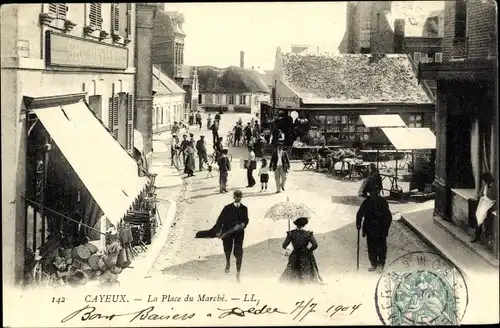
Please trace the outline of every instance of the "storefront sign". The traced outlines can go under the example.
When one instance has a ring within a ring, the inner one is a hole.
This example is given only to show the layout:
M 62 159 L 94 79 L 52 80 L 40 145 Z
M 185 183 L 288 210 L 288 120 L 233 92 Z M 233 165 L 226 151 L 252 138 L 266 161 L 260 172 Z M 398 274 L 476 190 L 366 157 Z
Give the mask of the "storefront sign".
M 123 47 L 106 44 L 79 38 L 63 34 L 55 33 L 51 31 L 46 31 L 46 53 L 47 65 L 55 66 L 74 67 L 96 68 L 119 69 L 126 69 L 128 66 L 128 49 Z
M 297 97 L 294 96 L 290 97 L 278 97 L 278 106 L 281 107 L 288 107 L 297 108 L 300 106 L 299 101 L 300 99 Z

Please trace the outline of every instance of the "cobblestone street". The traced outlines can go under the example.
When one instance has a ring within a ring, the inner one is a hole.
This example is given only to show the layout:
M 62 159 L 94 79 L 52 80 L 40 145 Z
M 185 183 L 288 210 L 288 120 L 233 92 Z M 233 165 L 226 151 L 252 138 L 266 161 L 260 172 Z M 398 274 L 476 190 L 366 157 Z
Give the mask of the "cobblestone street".
M 309 223 L 308 229 L 314 231 L 319 247 L 315 252 L 321 274 L 326 281 L 336 280 L 347 273 L 356 273 L 356 242 L 355 215 L 361 201 L 356 195 L 360 182 L 338 180 L 317 172 L 303 171 L 301 163 L 292 162 L 292 170 L 287 181 L 286 192 L 276 195 L 273 176 L 271 176 L 268 192 L 260 192 L 260 184 L 252 188 L 246 188 L 246 171 L 239 166 L 240 161 L 246 154 L 245 148 L 229 148 L 233 158 L 228 184 L 230 193 L 221 195 L 218 191 L 217 170 L 211 178 L 206 171 L 198 172 L 194 178 L 185 179 L 179 202 L 177 216 L 173 224 L 168 240 L 150 272 L 152 278 L 159 281 L 176 280 L 212 280 L 235 281 L 234 273 L 224 274 L 224 257 L 220 240 L 216 239 L 194 239 L 195 232 L 212 228 L 224 204 L 232 203 L 232 191 L 239 189 L 244 193 L 243 203 L 249 208 L 250 222 L 245 235 L 243 269 L 242 268 L 243 281 L 268 280 L 277 280 L 285 267 L 287 258 L 283 254 L 281 246 L 287 230 L 287 221 L 274 221 L 264 218 L 266 211 L 275 203 L 288 200 L 302 202 L 311 208 L 316 215 Z M 407 252 L 422 250 L 429 248 L 405 226 L 396 220 L 395 214 L 388 241 L 388 263 Z M 365 242 L 362 238 L 360 256 L 360 274 L 370 275 Z M 223 114 L 220 136 L 225 136 L 231 125 L 242 115 Z M 410 209 L 417 204 L 390 204 L 393 214 Z M 167 133 L 157 137 L 168 141 Z M 243 121 L 247 121 L 249 116 L 244 116 Z M 207 147 L 210 153 L 211 143 Z

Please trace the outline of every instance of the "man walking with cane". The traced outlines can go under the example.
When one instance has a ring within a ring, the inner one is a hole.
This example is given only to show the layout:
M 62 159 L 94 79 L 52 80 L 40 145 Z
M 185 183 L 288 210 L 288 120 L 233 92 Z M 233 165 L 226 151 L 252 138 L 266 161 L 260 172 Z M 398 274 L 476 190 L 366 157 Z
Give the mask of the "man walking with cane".
M 377 184 L 371 184 L 367 187 L 369 195 L 362 203 L 357 213 L 356 221 L 356 225 L 358 232 L 358 269 L 359 267 L 359 233 L 362 229 L 362 236 L 367 238 L 368 254 L 371 266 L 368 270 L 373 271 L 378 270 L 379 273 L 383 272 L 385 264 L 387 251 L 387 238 L 389 229 L 392 222 L 392 215 L 390 211 L 389 206 L 386 200 L 380 196 L 380 189 Z

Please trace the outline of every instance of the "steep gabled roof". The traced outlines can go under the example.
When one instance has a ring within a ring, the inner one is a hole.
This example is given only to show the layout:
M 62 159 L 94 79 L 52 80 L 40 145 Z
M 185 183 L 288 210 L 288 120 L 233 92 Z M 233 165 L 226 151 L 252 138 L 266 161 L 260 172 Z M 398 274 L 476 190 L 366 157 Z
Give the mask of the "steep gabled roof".
M 185 90 L 183 89 L 167 76 L 161 69 L 158 65 L 153 65 L 153 89 L 156 93 L 160 94 L 179 93 L 185 93 Z
M 201 93 L 205 92 L 212 93 L 250 93 L 259 92 L 268 93 L 270 92 L 266 84 L 259 73 L 254 70 L 233 66 L 222 69 L 209 66 L 202 66 L 197 67 L 198 71 L 199 89 Z
M 432 103 L 417 79 L 406 54 L 376 56 L 360 54 L 346 54 L 333 56 L 323 55 L 308 55 L 282 54 L 284 82 L 292 88 L 305 103 L 345 104 L 356 103 L 407 103 L 428 104 Z

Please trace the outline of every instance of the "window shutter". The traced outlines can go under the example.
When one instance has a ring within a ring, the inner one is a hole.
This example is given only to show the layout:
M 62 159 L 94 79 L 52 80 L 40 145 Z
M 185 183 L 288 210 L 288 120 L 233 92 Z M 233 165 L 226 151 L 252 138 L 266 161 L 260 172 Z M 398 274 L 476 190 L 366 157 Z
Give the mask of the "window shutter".
M 133 133 L 134 135 L 133 126 L 133 111 L 134 107 L 133 100 L 133 95 L 129 94 L 128 93 L 127 112 L 127 148 L 130 152 L 133 148 Z
M 52 14 L 55 18 L 62 19 L 66 19 L 67 9 L 68 11 L 68 6 L 64 3 L 49 3 L 48 6 L 48 13 Z
M 102 30 L 102 20 L 101 3 L 90 3 L 90 12 L 89 14 L 90 26 L 98 30 Z
M 111 133 L 113 130 L 113 113 L 114 115 L 113 106 L 113 97 L 111 97 L 109 98 L 108 109 L 108 128 Z
M 68 6 L 64 3 L 61 3 L 57 4 L 57 18 L 62 19 L 66 19 L 68 8 Z
M 49 13 L 55 15 L 53 16 L 57 16 L 58 8 L 58 4 L 56 3 L 49 3 L 48 6 L 48 11 Z
M 119 97 L 116 95 L 114 95 L 113 98 L 113 109 L 112 107 L 113 115 L 113 134 L 115 138 L 118 138 L 119 128 L 118 107 L 119 109 Z
M 440 52 L 436 53 L 435 54 L 435 62 L 438 63 L 442 62 L 442 53 Z
M 115 3 L 111 3 L 111 33 L 115 35 L 117 35 L 119 30 L 119 4 Z
M 421 53 L 419 52 L 414 52 L 414 60 L 416 63 L 420 62 L 421 58 Z
M 130 37 L 132 33 L 132 5 L 131 3 L 127 3 L 127 17 L 126 34 L 128 35 L 126 35 L 130 40 Z

